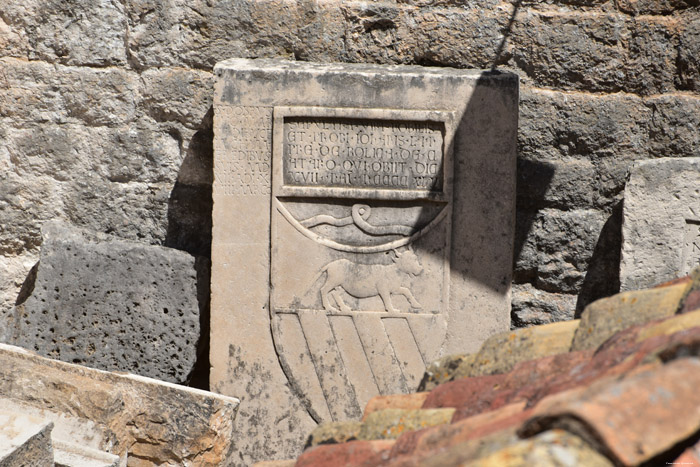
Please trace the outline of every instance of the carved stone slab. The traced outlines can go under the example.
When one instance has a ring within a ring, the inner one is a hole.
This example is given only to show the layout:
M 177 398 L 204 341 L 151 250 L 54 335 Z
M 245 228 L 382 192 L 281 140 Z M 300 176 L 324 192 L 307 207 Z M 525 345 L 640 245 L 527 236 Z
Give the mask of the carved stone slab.
M 212 298 L 211 383 L 214 391 L 242 396 L 237 421 L 242 438 L 237 443 L 243 463 L 264 458 L 289 458 L 300 451 L 304 437 L 316 423 L 359 417 L 366 402 L 375 395 L 414 391 L 427 363 L 447 353 L 475 351 L 490 334 L 509 329 L 510 289 L 513 248 L 518 81 L 515 75 L 433 68 L 354 65 L 324 65 L 280 61 L 235 59 L 216 66 Z
M 620 277 L 622 290 L 631 290 L 650 287 L 662 282 L 687 274 L 694 268 L 700 265 L 700 158 L 664 158 L 638 162 L 630 170 L 630 177 L 625 189 L 623 224 L 623 238 Z

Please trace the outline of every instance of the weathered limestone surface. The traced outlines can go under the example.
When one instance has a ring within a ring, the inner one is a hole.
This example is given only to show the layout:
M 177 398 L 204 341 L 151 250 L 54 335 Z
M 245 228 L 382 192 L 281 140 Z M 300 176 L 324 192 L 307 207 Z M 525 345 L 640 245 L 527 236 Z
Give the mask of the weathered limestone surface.
M 243 399 L 238 421 L 241 432 L 258 431 L 240 451 L 249 459 L 287 457 L 301 447 L 296 435 L 266 421 L 280 418 L 306 424 L 357 417 L 372 396 L 415 390 L 427 362 L 459 350 L 475 350 L 491 334 L 509 329 L 510 291 L 514 218 L 518 79 L 512 74 L 431 68 L 299 63 L 285 61 L 232 59 L 216 65 L 212 296 L 211 385 L 221 393 L 242 394 L 265 373 L 265 392 Z M 278 452 L 265 452 L 273 443 Z
M 107 370 L 119 370 L 179 383 L 187 382 L 197 360 L 197 350 L 200 339 L 200 313 L 198 302 L 196 260 L 191 255 L 172 249 L 129 242 L 89 233 L 59 222 L 49 222 L 44 225 L 42 249 L 35 280 L 29 280 L 26 289 L 27 295 L 3 324 L 6 329 L 6 342 L 33 350 L 45 356 Z
M 42 419 L 19 413 L 1 411 L 0 416 L 0 464 L 4 467 L 23 467 L 27 466 L 46 467 L 54 467 L 54 458 L 51 440 L 51 431 L 54 423 Z
M 620 271 L 621 290 L 631 290 L 648 287 L 689 273 L 700 264 L 700 158 L 669 158 L 639 162 L 632 167 L 625 192 L 622 253 Z
M 98 449 L 124 457 L 128 455 L 129 466 L 150 466 L 156 464 L 185 465 L 226 465 L 238 435 L 233 426 L 239 400 L 234 398 L 176 385 L 140 376 L 112 373 L 44 358 L 17 347 L 0 344 L 0 397 L 8 398 L 39 409 L 50 410 L 93 422 L 111 435 L 103 439 Z

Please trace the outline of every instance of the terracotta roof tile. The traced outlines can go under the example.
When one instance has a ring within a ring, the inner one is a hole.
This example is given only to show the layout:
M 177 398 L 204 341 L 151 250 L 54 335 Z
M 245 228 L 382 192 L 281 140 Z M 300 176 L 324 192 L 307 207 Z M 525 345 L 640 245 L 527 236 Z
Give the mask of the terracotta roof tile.
M 344 421 L 340 422 L 331 422 L 320 424 L 312 431 L 307 440 L 306 444 L 306 448 L 323 444 L 342 443 L 358 439 L 362 423 L 358 421 Z
M 423 405 L 423 408 L 438 408 L 471 406 L 475 413 L 490 409 L 491 396 L 497 393 L 503 386 L 506 376 L 502 374 L 494 375 L 482 376 L 460 379 L 439 386 L 429 393 Z
M 678 309 L 678 313 L 686 313 L 695 310 L 700 309 L 700 267 L 697 267 L 690 275 L 691 280 L 687 287 Z
M 455 378 L 486 375 L 509 372 L 516 364 L 525 361 L 568 352 L 571 346 L 574 335 L 580 320 L 573 320 L 530 327 L 493 335 L 486 340 L 479 351 L 473 359 L 465 359 L 455 371 Z
M 587 306 L 582 314 L 581 322 L 575 334 L 572 345 L 571 350 L 578 350 L 595 349 L 615 333 L 631 326 L 645 323 L 657 319 L 672 316 L 676 311 L 688 284 L 678 284 L 673 286 L 620 293 L 616 295 L 598 300 Z
M 383 464 L 388 467 L 438 466 L 443 466 L 457 465 L 464 460 L 481 457 L 497 451 L 518 441 L 516 431 L 513 427 L 509 429 L 496 431 L 483 437 L 466 439 L 434 437 L 435 443 L 425 443 L 418 446 L 412 451 L 403 455 L 395 455 L 392 449 L 390 459 Z
M 353 441 L 341 444 L 323 445 L 314 447 L 305 451 L 297 460 L 296 467 L 317 467 L 340 466 L 376 466 L 383 462 L 388 454 L 390 449 L 394 442 L 393 440 L 378 440 L 374 441 Z
M 256 463 L 251 467 L 293 467 L 296 463 L 296 459 L 292 459 L 288 460 L 282 460 L 264 461 Z
M 520 435 L 529 436 L 555 427 L 566 429 L 591 443 L 601 452 L 623 465 L 635 465 L 652 460 L 679 442 L 687 439 L 700 429 L 700 369 L 700 360 L 693 358 L 683 358 L 645 371 L 639 370 L 625 377 L 605 379 L 581 390 L 577 397 L 565 397 L 564 393 L 544 400 L 535 409 L 535 415 L 521 428 Z
M 441 384 L 451 381 L 455 379 L 455 371 L 463 364 L 467 364 L 475 358 L 477 354 L 458 354 L 456 355 L 449 355 L 441 358 L 429 364 L 426 369 L 423 377 L 418 387 L 418 391 L 429 391 Z
M 522 402 L 505 406 L 498 409 L 480 414 L 448 425 L 444 425 L 407 433 L 398 438 L 396 443 L 393 447 L 390 455 L 392 459 L 398 459 L 404 457 L 416 457 L 427 456 L 435 452 L 465 441 L 490 436 L 496 433 L 507 431 L 509 436 L 513 435 L 518 427 L 529 417 L 530 412 L 522 412 L 526 403 Z
M 575 435 L 563 430 L 556 429 L 543 432 L 529 439 L 518 441 L 497 451 L 476 459 L 464 459 L 471 461 L 467 464 L 471 467 L 547 466 L 574 466 L 597 467 L 613 467 L 612 462 L 596 451 L 592 447 Z
M 429 427 L 450 423 L 455 410 L 454 408 L 444 408 L 440 409 L 421 409 L 415 410 L 393 409 L 388 409 L 372 412 L 362 424 L 360 431 L 357 438 L 363 440 L 378 439 L 393 439 L 397 438 L 405 432 L 418 430 Z
M 382 395 L 376 396 L 370 399 L 365 408 L 363 416 L 363 420 L 365 420 L 369 414 L 379 410 L 390 409 L 420 409 L 428 395 L 428 392 L 416 392 L 418 393 L 391 395 Z
M 677 466 L 700 466 L 700 442 L 698 442 L 684 450 L 682 454 L 671 463 L 672 465 Z

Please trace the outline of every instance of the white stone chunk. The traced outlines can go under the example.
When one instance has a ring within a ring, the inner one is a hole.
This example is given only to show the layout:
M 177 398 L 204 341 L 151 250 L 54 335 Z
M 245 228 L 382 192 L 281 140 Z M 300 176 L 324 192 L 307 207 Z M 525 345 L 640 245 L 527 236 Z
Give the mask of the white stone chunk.
M 663 158 L 638 162 L 632 167 L 625 191 L 622 236 L 623 237 L 620 273 L 621 290 L 631 290 L 650 287 L 689 273 L 693 268 L 700 265 L 700 158 Z

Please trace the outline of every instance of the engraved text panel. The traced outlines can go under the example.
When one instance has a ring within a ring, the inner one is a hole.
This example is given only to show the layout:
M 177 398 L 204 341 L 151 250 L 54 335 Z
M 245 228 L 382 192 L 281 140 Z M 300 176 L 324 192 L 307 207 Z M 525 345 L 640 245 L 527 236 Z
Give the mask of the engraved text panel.
M 285 117 L 283 137 L 283 182 L 288 186 L 389 189 L 439 192 L 443 190 L 444 174 L 443 161 L 444 123 L 428 121 L 403 121 L 314 117 Z

